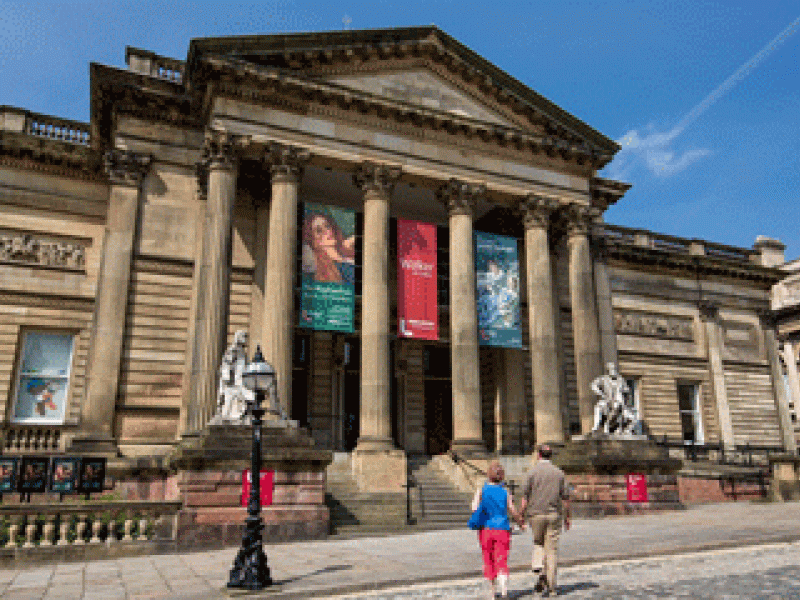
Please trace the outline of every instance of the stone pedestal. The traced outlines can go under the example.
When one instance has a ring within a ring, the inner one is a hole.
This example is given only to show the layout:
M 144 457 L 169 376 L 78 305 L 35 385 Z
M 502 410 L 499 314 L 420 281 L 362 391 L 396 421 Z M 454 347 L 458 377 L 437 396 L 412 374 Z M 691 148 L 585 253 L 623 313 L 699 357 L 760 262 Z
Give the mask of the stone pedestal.
M 352 454 L 352 471 L 358 487 L 359 491 L 373 493 L 405 493 L 405 486 L 407 482 L 407 459 L 404 451 L 396 449 L 363 449 L 357 448 Z
M 247 510 L 240 505 L 243 471 L 250 468 L 252 428 L 237 424 L 209 424 L 196 436 L 184 438 L 171 459 L 171 467 L 177 471 L 178 499 L 184 503 L 178 515 L 177 544 L 184 549 L 218 547 L 240 544 Z M 262 428 L 262 469 L 275 471 L 272 506 L 262 507 L 262 516 L 265 524 L 264 538 L 266 542 L 325 538 L 329 530 L 329 513 L 324 501 L 325 485 L 325 470 L 332 457 L 330 451 L 318 449 L 305 430 L 286 426 L 279 422 L 266 422 Z
M 679 500 L 677 474 L 682 464 L 680 460 L 669 457 L 668 450 L 657 445 L 643 436 L 613 436 L 591 434 L 572 439 L 559 449 L 552 461 L 565 471 L 569 483 L 572 487 L 571 502 L 573 515 L 577 517 L 596 517 L 610 515 L 640 513 L 683 508 Z M 626 478 L 627 474 L 643 474 L 647 480 L 648 502 L 628 503 Z

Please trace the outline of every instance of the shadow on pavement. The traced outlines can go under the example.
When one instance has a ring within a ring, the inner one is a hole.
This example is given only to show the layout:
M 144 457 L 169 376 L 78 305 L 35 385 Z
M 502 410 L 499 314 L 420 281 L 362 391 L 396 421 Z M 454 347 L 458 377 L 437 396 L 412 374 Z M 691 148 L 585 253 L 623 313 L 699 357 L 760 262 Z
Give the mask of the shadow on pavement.
M 304 574 L 286 579 L 276 580 L 274 584 L 283 585 L 307 578 L 322 574 L 352 569 L 353 565 L 348 564 L 346 565 L 333 565 Z
M 592 582 L 580 582 L 574 584 L 557 586 L 558 595 L 563 596 L 572 592 L 588 590 L 601 587 L 597 584 Z M 538 592 L 533 587 L 521 590 L 509 590 L 508 595 L 509 600 L 520 600 L 526 598 L 538 598 L 539 596 Z

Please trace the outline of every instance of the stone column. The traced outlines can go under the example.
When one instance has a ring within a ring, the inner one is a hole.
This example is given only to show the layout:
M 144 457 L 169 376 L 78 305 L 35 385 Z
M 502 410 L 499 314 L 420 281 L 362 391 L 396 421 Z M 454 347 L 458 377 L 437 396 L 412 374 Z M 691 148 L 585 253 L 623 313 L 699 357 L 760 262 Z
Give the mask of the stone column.
M 611 289 L 607 265 L 607 250 L 602 239 L 596 240 L 594 258 L 595 287 L 597 296 L 599 329 L 600 333 L 600 342 L 602 365 L 611 362 L 619 365 L 616 335 L 614 323 Z
M 726 451 L 733 451 L 735 444 L 732 421 L 728 400 L 722 356 L 722 338 L 718 318 L 718 307 L 712 303 L 703 300 L 699 306 L 701 318 L 704 323 L 713 397 L 717 406 L 721 440 Z
M 142 182 L 150 163 L 151 158 L 120 150 L 112 150 L 105 155 L 105 165 L 110 185 L 109 203 L 98 279 L 92 341 L 88 362 L 88 385 L 81 418 L 81 434 L 72 441 L 76 450 L 114 452 L 116 446 L 113 427 L 119 380 L 123 340 L 130 282 L 131 267 L 137 230 Z
M 552 268 L 548 232 L 551 214 L 558 206 L 558 202 L 550 198 L 531 195 L 521 205 L 525 226 L 526 277 L 528 300 L 530 352 L 532 368 L 535 438 L 537 444 L 547 441 L 563 442 L 562 413 L 560 399 L 560 369 L 556 339 L 556 320 L 557 308 L 554 304 L 555 295 L 553 288 Z
M 775 321 L 770 311 L 761 314 L 761 322 L 764 333 L 764 341 L 773 384 L 774 399 L 778 415 L 781 440 L 785 451 L 792 454 L 797 454 L 797 443 L 794 430 L 794 425 L 791 419 L 791 413 L 784 383 L 783 371 L 778 353 L 778 344 L 775 329 Z
M 196 259 L 197 296 L 194 311 L 194 319 L 190 326 L 192 338 L 190 345 L 191 351 L 189 392 L 184 398 L 181 421 L 181 434 L 190 436 L 202 429 L 216 410 L 218 373 L 227 334 L 231 261 L 232 227 L 233 206 L 235 201 L 237 168 L 236 147 L 241 140 L 223 132 L 208 132 L 206 138 L 200 177 L 208 182 L 205 187 L 206 204 L 202 251 Z
M 361 367 L 360 434 L 356 450 L 385 450 L 395 447 L 392 440 L 391 403 L 389 281 L 389 231 L 390 197 L 400 173 L 399 168 L 366 163 L 359 167 L 354 176 L 354 183 L 364 191 L 364 229 L 361 325 Z
M 479 356 L 477 330 L 476 285 L 474 259 L 473 210 L 477 198 L 485 193 L 485 187 L 452 180 L 438 190 L 437 196 L 449 211 L 450 300 L 451 352 L 453 409 L 453 434 L 452 449 L 456 452 L 467 455 L 485 454 L 486 448 L 482 435 L 482 417 L 479 378 Z
M 788 340 L 783 343 L 783 357 L 786 369 L 789 386 L 790 397 L 788 401 L 793 404 L 794 408 L 796 414 L 800 414 L 800 377 L 798 373 L 794 344 Z
M 569 280 L 578 399 L 581 433 L 585 435 L 591 431 L 594 422 L 593 413 L 595 397 L 591 389 L 591 381 L 603 372 L 601 361 L 600 337 L 593 269 L 590 247 L 590 233 L 593 222 L 598 215 L 597 210 L 587 206 L 572 204 L 567 211 L 569 259 Z
M 527 451 L 528 429 L 528 417 L 525 405 L 525 370 L 523 354 L 522 350 L 514 348 L 495 348 L 495 367 L 497 375 L 495 379 L 495 392 L 496 444 L 495 451 L 499 454 L 523 454 Z
M 294 147 L 272 144 L 264 160 L 271 173 L 271 193 L 264 302 L 264 316 L 262 322 L 261 339 L 251 339 L 251 346 L 261 343 L 264 357 L 276 370 L 278 399 L 286 414 L 291 416 L 292 355 L 294 325 L 294 302 L 297 230 L 298 193 L 304 166 L 311 157 L 307 151 Z

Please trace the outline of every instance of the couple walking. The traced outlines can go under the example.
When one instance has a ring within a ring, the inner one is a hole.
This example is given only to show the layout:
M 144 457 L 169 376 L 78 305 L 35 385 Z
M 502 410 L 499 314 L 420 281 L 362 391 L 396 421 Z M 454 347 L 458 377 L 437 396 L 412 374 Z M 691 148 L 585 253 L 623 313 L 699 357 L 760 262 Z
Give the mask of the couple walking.
M 509 515 L 525 530 L 528 516 L 533 538 L 532 567 L 533 573 L 538 576 L 535 590 L 545 596 L 556 595 L 557 545 L 563 519 L 564 528 L 569 529 L 570 517 L 566 483 L 563 472 L 549 461 L 553 453 L 548 445 L 540 445 L 537 451 L 538 459 L 527 476 L 519 511 L 514 506 L 513 499 L 504 484 L 504 469 L 497 461 L 491 464 L 487 472 L 488 481 L 477 491 L 472 504 L 473 512 L 482 511 L 484 520 L 479 535 L 484 565 L 484 575 L 491 583 L 491 598 L 498 594 L 506 598 L 509 572 L 507 562 L 510 546 L 511 525 Z

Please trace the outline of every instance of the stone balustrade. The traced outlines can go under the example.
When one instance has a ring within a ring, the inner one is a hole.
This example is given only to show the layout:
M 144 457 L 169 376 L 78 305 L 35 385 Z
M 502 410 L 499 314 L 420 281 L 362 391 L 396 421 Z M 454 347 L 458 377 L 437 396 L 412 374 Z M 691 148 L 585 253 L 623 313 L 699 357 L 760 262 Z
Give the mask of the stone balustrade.
M 50 454 L 64 452 L 65 440 L 62 434 L 62 427 L 49 426 L 12 425 L 8 424 L 2 432 L 2 454 L 18 454 L 23 453 L 27 454 L 46 453 Z
M 597 225 L 595 234 L 612 244 L 637 246 L 678 254 L 705 256 L 740 263 L 751 263 L 758 254 L 756 250 L 725 245 L 702 240 L 684 238 L 637 229 L 602 223 Z
M 131 47 L 126 47 L 126 60 L 129 70 L 141 74 L 179 84 L 183 82 L 185 67 L 185 62 L 179 60 L 159 55 L 152 52 Z
M 161 541 L 175 541 L 176 530 L 175 521 L 180 502 L 102 502 L 51 504 L 10 504 L 0 506 L 0 550 L 57 546 L 106 545 L 133 544 L 156 540 Z
M 13 107 L 3 106 L 0 110 L 0 130 L 27 134 L 32 136 L 45 138 L 77 145 L 88 146 L 90 141 L 90 126 L 86 123 L 41 114 Z

